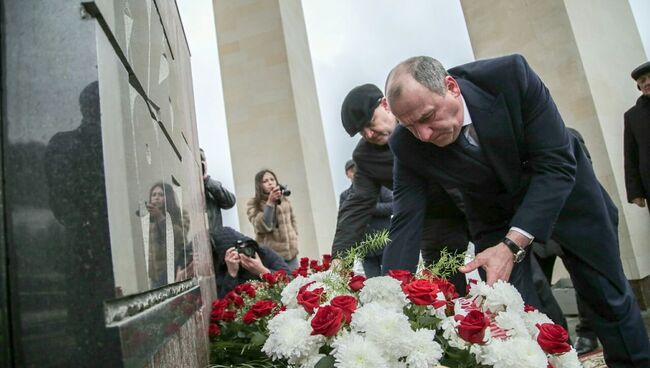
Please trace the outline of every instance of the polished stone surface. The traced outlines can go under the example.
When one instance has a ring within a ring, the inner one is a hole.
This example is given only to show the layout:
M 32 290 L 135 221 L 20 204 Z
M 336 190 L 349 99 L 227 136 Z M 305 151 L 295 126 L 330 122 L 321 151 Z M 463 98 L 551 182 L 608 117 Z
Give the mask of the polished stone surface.
M 28 0 L 24 1 L 3 1 L 3 64 L 2 98 L 4 201 L 6 220 L 6 245 L 0 238 L 0 261 L 5 265 L 4 250 L 9 258 L 9 281 L 13 364 L 26 367 L 143 366 L 155 357 L 166 366 L 207 361 L 207 348 L 204 298 L 214 298 L 213 274 L 207 236 L 193 104 L 187 47 L 173 59 L 159 7 L 153 0 L 101 1 L 86 3 L 83 13 L 78 1 L 45 2 Z M 126 304 L 130 311 L 120 321 L 107 318 Z M 4 342 L 5 318 L 0 318 L 0 347 Z M 174 28 L 174 45 L 182 38 L 178 23 Z M 4 317 L 6 302 L 0 298 L 0 316 Z M 180 23 L 177 13 L 163 18 Z M 7 281 L 0 278 L 2 295 Z M 160 352 L 175 351 L 183 356 L 165 354 Z M 179 349 L 170 348 L 177 342 Z

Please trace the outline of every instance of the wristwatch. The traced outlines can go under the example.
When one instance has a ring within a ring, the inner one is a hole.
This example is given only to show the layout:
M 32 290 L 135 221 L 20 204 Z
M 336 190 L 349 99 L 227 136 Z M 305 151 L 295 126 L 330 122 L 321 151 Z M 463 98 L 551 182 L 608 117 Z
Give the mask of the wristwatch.
M 526 251 L 520 247 L 513 241 L 507 237 L 504 237 L 501 242 L 507 245 L 509 249 L 513 252 L 514 259 L 514 263 L 518 263 L 522 261 L 525 257 L 526 253 Z

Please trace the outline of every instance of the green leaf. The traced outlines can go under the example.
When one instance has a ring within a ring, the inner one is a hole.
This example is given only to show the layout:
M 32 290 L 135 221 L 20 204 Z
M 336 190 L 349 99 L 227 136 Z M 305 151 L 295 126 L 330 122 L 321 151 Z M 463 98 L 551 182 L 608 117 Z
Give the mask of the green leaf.
M 250 341 L 251 345 L 256 346 L 262 346 L 265 342 L 267 338 L 267 336 L 259 332 L 254 332 L 256 333 L 253 333 L 250 339 Z
M 335 360 L 333 356 L 327 355 L 326 355 L 318 361 L 314 368 L 333 368 L 335 363 Z

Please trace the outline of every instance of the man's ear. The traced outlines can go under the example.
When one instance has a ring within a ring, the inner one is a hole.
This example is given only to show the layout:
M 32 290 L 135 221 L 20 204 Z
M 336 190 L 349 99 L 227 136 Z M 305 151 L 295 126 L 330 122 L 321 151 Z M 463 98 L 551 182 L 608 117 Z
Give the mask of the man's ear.
M 449 75 L 445 77 L 445 85 L 447 89 L 454 97 L 458 97 L 461 93 L 460 92 L 460 88 L 457 82 L 453 77 Z
M 390 112 L 390 109 L 388 104 L 387 101 L 386 96 L 382 97 L 380 101 L 380 105 L 387 111 Z

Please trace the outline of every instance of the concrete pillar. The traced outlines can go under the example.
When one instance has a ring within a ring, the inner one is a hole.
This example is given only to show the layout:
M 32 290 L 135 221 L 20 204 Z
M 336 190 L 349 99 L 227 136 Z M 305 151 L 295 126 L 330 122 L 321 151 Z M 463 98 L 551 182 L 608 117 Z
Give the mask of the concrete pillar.
M 623 113 L 635 103 L 639 93 L 629 75 L 633 68 L 647 60 L 629 3 L 625 0 L 553 0 L 539 1 L 517 0 L 497 0 L 481 1 L 461 0 L 474 53 L 477 59 L 515 53 L 523 54 L 545 82 L 556 102 L 567 126 L 573 127 L 582 133 L 592 157 L 597 176 L 619 208 L 619 234 L 622 261 L 627 277 L 647 292 L 650 288 L 650 248 L 647 243 L 650 238 L 650 218 L 646 210 L 627 203 L 624 181 L 623 160 Z
M 291 199 L 298 224 L 300 255 L 314 257 L 330 251 L 336 216 L 335 197 L 330 171 L 301 3 L 297 0 L 263 0 L 223 1 L 213 0 L 214 6 L 225 106 L 235 185 L 238 196 L 238 210 L 242 232 L 253 236 L 253 230 L 246 215 L 246 201 L 254 195 L 254 175 L 260 168 L 269 168 L 276 173 L 280 182 L 288 185 L 292 191 Z

